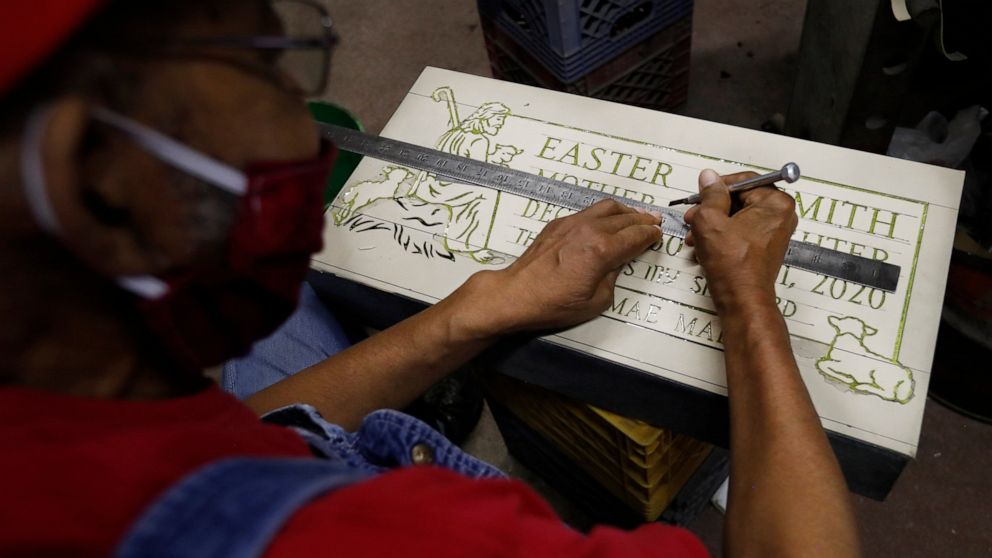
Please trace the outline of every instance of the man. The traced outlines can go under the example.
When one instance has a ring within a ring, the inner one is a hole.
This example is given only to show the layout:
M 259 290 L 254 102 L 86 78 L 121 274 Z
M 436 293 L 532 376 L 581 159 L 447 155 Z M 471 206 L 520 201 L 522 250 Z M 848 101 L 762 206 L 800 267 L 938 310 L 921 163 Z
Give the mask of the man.
M 0 555 L 181 555 L 185 556 L 450 555 L 700 556 L 706 553 L 688 532 L 652 523 L 628 533 L 602 527 L 585 536 L 565 528 L 530 490 L 466 455 L 415 420 L 384 408 L 401 408 L 430 385 L 506 333 L 564 327 L 592 318 L 609 305 L 619 268 L 661 237 L 657 218 L 608 202 L 549 225 L 524 256 L 505 270 L 479 273 L 443 301 L 412 318 L 252 396 L 247 403 L 271 422 L 264 423 L 201 377 L 199 368 L 243 353 L 290 313 L 307 265 L 307 256 L 319 247 L 321 184 L 335 150 L 319 145 L 294 81 L 278 67 L 269 47 L 313 44 L 303 37 L 279 42 L 279 21 L 268 2 L 237 0 L 118 2 L 33 0 L 9 3 L 0 27 L 5 46 L 0 72 L 3 112 L 0 134 L 0 378 L 0 476 L 7 505 L 0 514 Z M 789 197 L 770 189 L 748 193 L 733 217 L 725 180 L 706 170 L 700 177 L 704 202 L 686 215 L 725 330 L 733 461 L 726 548 L 731 555 L 856 556 L 857 538 L 842 477 L 799 377 L 772 286 L 796 219 Z M 388 469 L 390 465 L 432 462 L 436 465 Z

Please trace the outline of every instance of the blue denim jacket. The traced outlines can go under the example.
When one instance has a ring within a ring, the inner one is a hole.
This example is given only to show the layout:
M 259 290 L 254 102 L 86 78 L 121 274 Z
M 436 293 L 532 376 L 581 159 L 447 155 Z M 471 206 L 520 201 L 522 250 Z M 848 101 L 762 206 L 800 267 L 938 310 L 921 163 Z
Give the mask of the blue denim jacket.
M 294 405 L 268 413 L 262 420 L 292 428 L 306 440 L 317 458 L 234 458 L 213 463 L 183 478 L 156 500 L 133 525 L 118 547 L 116 556 L 123 558 L 147 557 L 236 558 L 261 556 L 284 523 L 301 507 L 315 498 L 392 468 L 421 465 L 433 465 L 450 469 L 474 478 L 505 477 L 498 469 L 465 453 L 425 423 L 397 411 L 381 410 L 367 415 L 356 432 L 350 433 L 326 421 L 310 405 Z
M 394 410 L 378 410 L 366 416 L 357 430 L 351 433 L 324 420 L 314 408 L 308 405 L 292 405 L 269 413 L 262 417 L 264 421 L 292 428 L 304 438 L 316 454 L 335 464 L 340 464 L 352 470 L 373 474 L 397 467 L 431 464 L 455 471 L 473 478 L 502 478 L 506 476 L 500 470 L 464 452 L 435 430 L 418 419 Z

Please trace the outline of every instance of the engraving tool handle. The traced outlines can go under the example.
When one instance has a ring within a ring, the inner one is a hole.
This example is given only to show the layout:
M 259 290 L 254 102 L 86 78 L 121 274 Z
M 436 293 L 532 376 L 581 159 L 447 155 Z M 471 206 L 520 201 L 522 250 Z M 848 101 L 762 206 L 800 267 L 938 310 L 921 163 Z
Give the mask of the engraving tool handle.
M 797 164 L 793 162 L 789 162 L 783 166 L 780 170 L 751 178 L 733 184 L 729 186 L 730 193 L 741 192 L 762 186 L 769 185 L 781 180 L 792 183 L 799 179 L 800 175 L 800 170 Z M 700 194 L 695 194 L 689 197 L 670 201 L 669 206 L 688 204 L 698 204 L 701 200 Z

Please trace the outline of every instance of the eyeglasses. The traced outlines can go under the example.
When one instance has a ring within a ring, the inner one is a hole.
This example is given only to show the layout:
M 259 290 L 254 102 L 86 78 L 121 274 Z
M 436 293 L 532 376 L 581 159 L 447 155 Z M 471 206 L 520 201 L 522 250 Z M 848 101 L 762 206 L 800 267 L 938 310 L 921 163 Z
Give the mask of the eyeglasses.
M 274 0 L 271 8 L 278 21 L 274 22 L 282 30 L 282 34 L 246 36 L 198 37 L 182 38 L 181 45 L 229 48 L 242 48 L 269 51 L 275 58 L 274 62 L 277 69 L 285 74 L 307 95 L 319 95 L 326 89 L 330 64 L 331 49 L 337 41 L 330 15 L 320 4 L 310 0 Z

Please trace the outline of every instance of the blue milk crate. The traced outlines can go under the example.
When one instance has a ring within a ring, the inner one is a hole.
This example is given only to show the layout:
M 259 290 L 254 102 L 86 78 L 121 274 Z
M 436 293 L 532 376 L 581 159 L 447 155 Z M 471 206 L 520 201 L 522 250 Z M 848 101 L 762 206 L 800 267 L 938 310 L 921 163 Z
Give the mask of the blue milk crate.
M 480 17 L 484 23 L 496 25 L 527 50 L 561 81 L 570 82 L 592 71 L 599 65 L 655 33 L 691 14 L 693 6 L 692 0 L 477 0 Z

